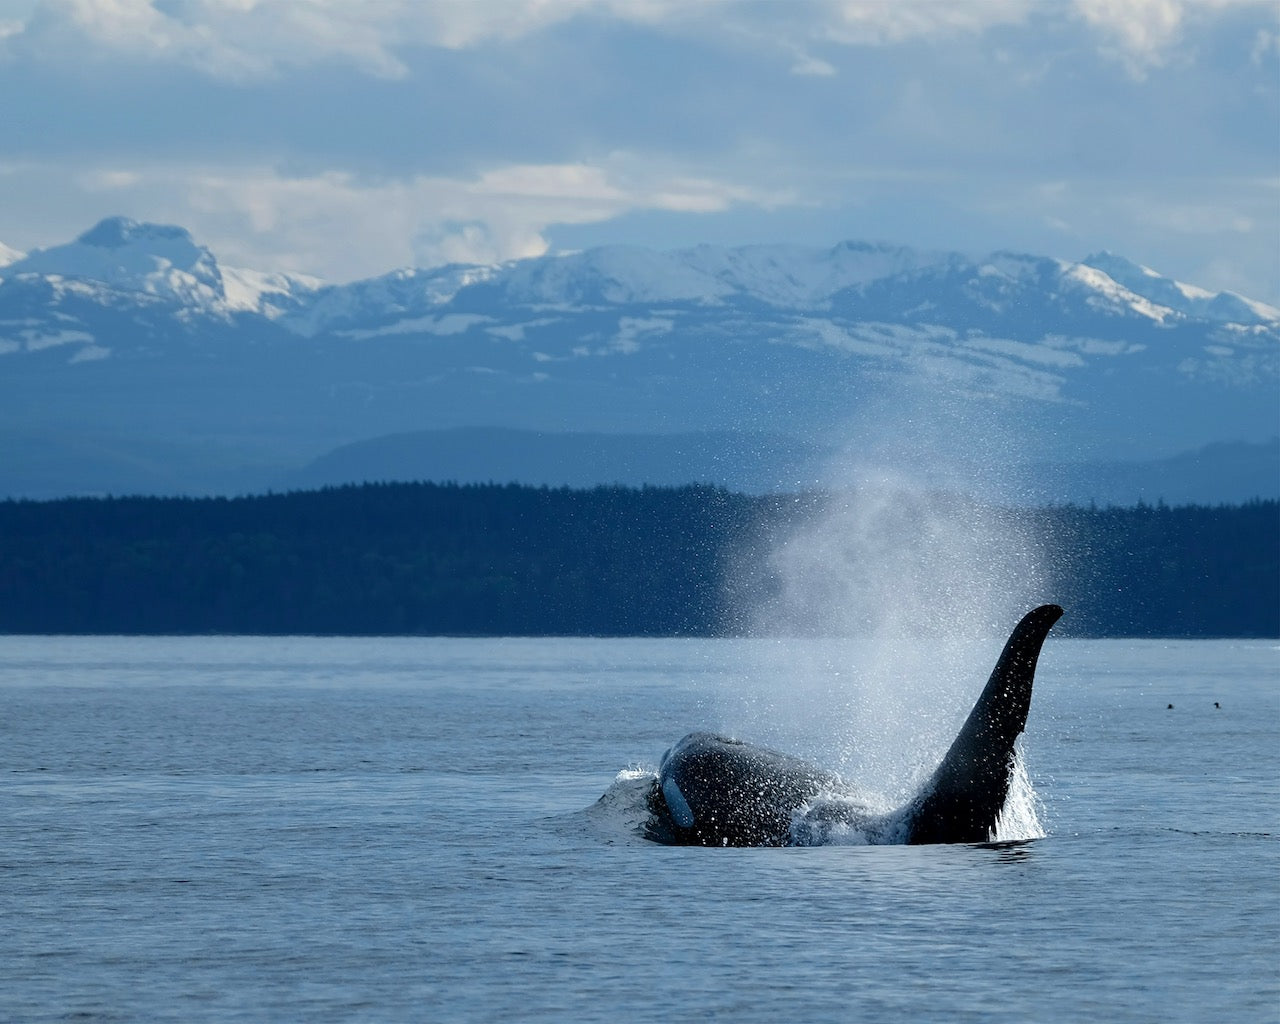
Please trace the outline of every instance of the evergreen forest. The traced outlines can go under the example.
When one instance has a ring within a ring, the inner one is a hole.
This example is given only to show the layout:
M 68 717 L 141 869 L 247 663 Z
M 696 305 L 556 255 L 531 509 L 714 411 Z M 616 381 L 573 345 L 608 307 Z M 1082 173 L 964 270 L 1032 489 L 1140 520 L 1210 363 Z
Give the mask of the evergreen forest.
M 778 585 L 764 553 L 775 538 L 821 512 L 831 495 L 747 495 L 708 486 L 574 489 L 420 483 L 367 485 L 233 498 L 122 497 L 0 502 L 0 632 L 42 634 L 207 634 L 715 636 L 741 634 L 751 628 L 748 611 Z M 1051 575 L 1047 597 L 1068 608 L 1065 635 L 1140 637 L 1280 637 L 1280 502 L 1257 501 L 1234 506 L 1055 507 L 1005 512 L 1036 537 Z

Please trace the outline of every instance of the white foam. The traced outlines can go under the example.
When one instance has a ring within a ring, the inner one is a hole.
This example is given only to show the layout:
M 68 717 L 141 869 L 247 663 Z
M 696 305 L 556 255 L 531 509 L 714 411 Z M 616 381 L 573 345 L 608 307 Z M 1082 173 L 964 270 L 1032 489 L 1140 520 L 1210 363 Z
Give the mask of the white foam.
M 1046 834 L 1040 820 L 1039 811 L 1041 803 L 1030 780 L 1021 749 L 1016 749 L 1010 779 L 1009 789 L 1004 807 L 998 816 L 992 836 L 993 841 L 1006 842 L 1043 838 Z

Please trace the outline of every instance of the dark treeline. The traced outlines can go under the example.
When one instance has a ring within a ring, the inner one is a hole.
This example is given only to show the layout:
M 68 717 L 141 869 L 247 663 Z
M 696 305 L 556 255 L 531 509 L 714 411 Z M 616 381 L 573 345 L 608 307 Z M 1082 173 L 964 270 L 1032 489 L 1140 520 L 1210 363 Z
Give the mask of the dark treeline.
M 154 633 L 556 635 L 715 635 L 739 633 L 751 598 L 741 587 L 742 559 L 822 504 L 817 496 L 745 496 L 710 487 L 558 489 L 491 485 L 386 484 L 231 499 L 119 498 L 0 502 L 0 633 Z M 1019 514 L 1041 537 L 1056 575 L 1052 597 L 1071 609 L 1070 632 L 1098 636 L 1280 636 L 1280 502 L 1260 501 L 1231 507 L 1050 508 Z M 753 586 L 768 587 L 767 569 L 755 573 Z
M 1087 509 L 1068 507 L 1039 512 L 1043 547 L 1049 555 L 1059 601 L 1071 610 L 1076 622 L 1065 630 L 1076 635 L 1150 637 L 1280 637 L 1280 502 L 1272 500 L 1220 507 L 1145 505 L 1128 508 Z

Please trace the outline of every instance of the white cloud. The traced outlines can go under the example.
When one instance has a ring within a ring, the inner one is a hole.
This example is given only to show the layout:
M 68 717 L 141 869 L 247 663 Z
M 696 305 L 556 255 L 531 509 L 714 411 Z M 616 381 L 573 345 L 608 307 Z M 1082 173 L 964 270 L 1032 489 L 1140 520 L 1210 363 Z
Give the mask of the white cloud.
M 1075 9 L 1080 17 L 1104 37 L 1104 50 L 1124 61 L 1134 75 L 1141 76 L 1147 68 L 1163 63 L 1167 51 L 1180 36 L 1186 5 L 1182 0 L 1075 0 Z
M 226 80 L 251 80 L 326 61 L 343 62 L 375 77 L 400 78 L 410 74 L 403 55 L 410 48 L 432 47 L 459 50 L 519 39 L 581 16 L 648 26 L 686 36 L 747 43 L 755 49 L 771 48 L 790 61 L 795 74 L 826 76 L 837 71 L 832 62 L 808 52 L 809 45 L 887 46 L 918 38 L 952 39 L 959 34 L 973 35 L 1061 10 L 1026 0 L 826 0 L 780 5 L 734 0 L 701 3 L 670 0 L 324 0 L 185 0 L 178 4 L 154 0 L 42 0 L 22 17 L 0 21 L 0 45 L 21 46 L 48 59 L 68 59 L 84 51 L 180 64 Z M 1232 7 L 1265 5 L 1269 0 L 1071 0 L 1070 10 L 1099 37 L 1102 52 L 1125 62 L 1136 76 L 1160 64 L 1184 37 L 1189 14 L 1206 15 Z
M 1250 62 L 1255 65 L 1261 65 L 1268 57 L 1280 56 L 1280 31 L 1270 31 L 1266 29 L 1260 29 L 1256 34 L 1250 53 Z
M 99 169 L 85 171 L 80 176 L 80 183 L 86 190 L 95 192 L 129 188 L 141 184 L 141 176 L 135 171 L 112 169 Z
M 469 180 L 430 176 L 368 181 L 343 171 L 292 177 L 263 166 L 226 167 L 214 170 L 181 166 L 111 168 L 80 175 L 79 184 L 97 190 L 111 209 L 128 209 L 145 202 L 152 218 L 164 209 L 228 262 L 260 269 L 302 271 L 335 281 L 382 273 L 396 266 L 495 262 L 544 254 L 549 247 L 544 234 L 550 226 L 598 223 L 638 209 L 712 214 L 743 203 L 769 208 L 791 201 L 789 196 L 643 166 L 643 162 L 618 153 L 602 164 L 513 165 L 491 169 Z
M 824 5 L 824 34 L 833 41 L 857 45 L 897 43 L 915 37 L 949 35 L 959 32 L 980 32 L 997 25 L 1023 22 L 1031 8 L 1030 0 L 970 0 L 966 2 L 940 2 L 936 0 L 837 0 Z
M 1135 218 L 1139 223 L 1162 229 L 1191 235 L 1206 236 L 1228 232 L 1240 234 L 1251 234 L 1258 226 L 1254 219 L 1236 207 L 1203 202 L 1195 203 L 1173 203 L 1164 204 L 1134 204 Z
M 250 80 L 327 60 L 346 62 L 376 77 L 403 77 L 407 70 L 390 48 L 397 36 L 395 16 L 402 4 L 355 4 L 339 0 L 313 0 L 305 3 L 286 0 L 192 0 L 176 5 L 159 4 L 151 0 L 43 0 L 20 31 L 7 34 L 10 47 L 20 46 L 47 60 L 63 60 L 87 53 L 180 64 L 226 80 Z
M 827 61 L 799 51 L 791 69 L 794 75 L 831 76 L 837 73 L 836 68 Z
M 1134 77 L 1143 78 L 1149 70 L 1165 64 L 1174 50 L 1188 37 L 1188 24 L 1232 9 L 1253 8 L 1276 11 L 1273 0 L 1072 0 L 1076 14 L 1102 37 L 1101 52 L 1123 62 Z M 1256 36 L 1254 54 L 1266 51 L 1265 31 Z
M 40 0 L 23 18 L 0 21 L 0 43 L 7 37 L 48 58 L 63 58 L 86 47 L 92 52 L 181 64 L 227 80 L 250 80 L 321 62 L 341 61 L 379 78 L 402 78 L 409 72 L 396 51 L 406 47 L 472 48 L 494 41 L 517 39 L 590 11 L 635 23 L 658 23 L 678 19 L 685 5 L 659 0 L 376 0 L 183 0 L 178 4 L 154 0 Z

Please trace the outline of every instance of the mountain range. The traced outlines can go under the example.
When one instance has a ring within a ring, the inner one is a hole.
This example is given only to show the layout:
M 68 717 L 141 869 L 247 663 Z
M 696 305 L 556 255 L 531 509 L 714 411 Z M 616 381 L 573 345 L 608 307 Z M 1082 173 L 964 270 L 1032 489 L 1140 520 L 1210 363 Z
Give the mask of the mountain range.
M 856 241 L 821 249 L 784 245 L 657 250 L 611 247 L 484 266 L 407 269 L 344 285 L 224 266 L 184 228 L 107 218 L 72 242 L 25 254 L 0 248 L 0 496 L 50 497 L 98 493 L 225 494 L 380 479 L 514 480 L 550 484 L 711 482 L 756 491 L 839 485 L 862 474 L 909 465 L 934 487 L 1004 490 L 1004 496 L 1037 501 L 1231 501 L 1280 494 L 1280 310 L 1236 294 L 1199 289 L 1105 251 L 1076 262 L 1005 251 L 980 257 Z

